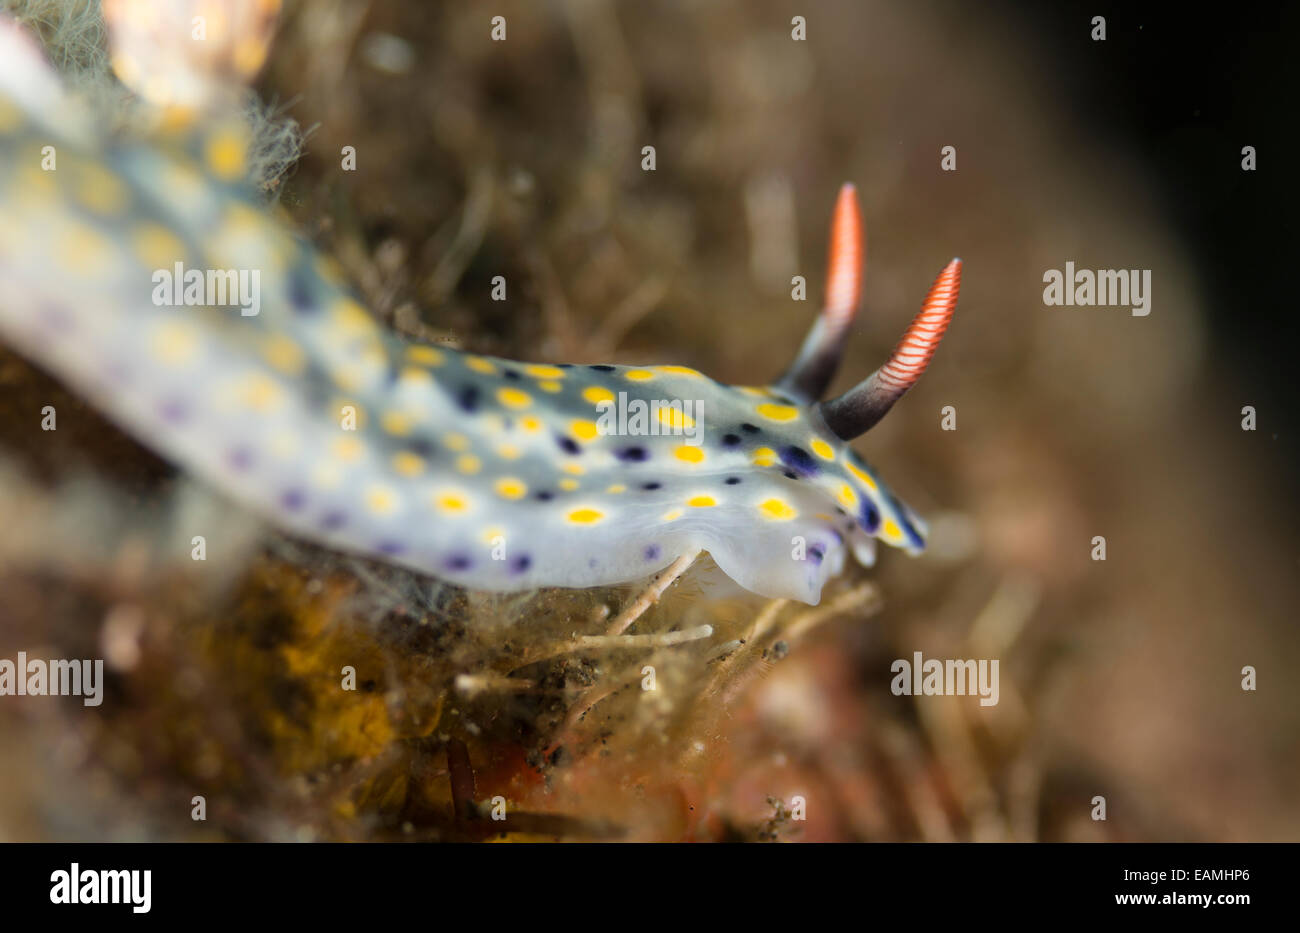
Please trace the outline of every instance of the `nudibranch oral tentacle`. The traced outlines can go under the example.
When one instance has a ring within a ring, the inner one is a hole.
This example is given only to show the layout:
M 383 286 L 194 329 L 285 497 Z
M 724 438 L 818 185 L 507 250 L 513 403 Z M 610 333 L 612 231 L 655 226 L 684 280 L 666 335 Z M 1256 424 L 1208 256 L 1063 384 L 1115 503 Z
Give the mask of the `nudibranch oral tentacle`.
M 134 139 L 111 139 L 83 117 L 35 112 L 18 90 L 36 64 L 0 53 L 0 337 L 52 372 L 153 448 L 293 534 L 475 588 L 502 592 L 544 586 L 581 587 L 638 580 L 697 550 L 707 550 L 725 573 L 752 592 L 816 603 L 826 580 L 842 571 L 848 552 L 870 563 L 876 539 L 913 552 L 922 548 L 924 529 L 846 442 L 874 422 L 920 376 L 951 316 L 959 284 L 959 262 L 945 269 L 918 317 L 889 361 L 867 383 L 820 406 L 859 299 L 863 236 L 856 194 L 846 185 L 836 207 L 825 307 L 795 364 L 773 387 L 732 387 L 680 365 L 581 365 L 515 362 L 402 339 L 382 327 L 346 290 L 330 264 L 261 207 L 250 186 L 231 181 L 246 160 L 237 130 L 202 119 L 187 130 Z M 40 171 L 45 145 L 58 148 L 58 172 Z M 220 301 L 211 288 L 223 280 L 239 301 Z

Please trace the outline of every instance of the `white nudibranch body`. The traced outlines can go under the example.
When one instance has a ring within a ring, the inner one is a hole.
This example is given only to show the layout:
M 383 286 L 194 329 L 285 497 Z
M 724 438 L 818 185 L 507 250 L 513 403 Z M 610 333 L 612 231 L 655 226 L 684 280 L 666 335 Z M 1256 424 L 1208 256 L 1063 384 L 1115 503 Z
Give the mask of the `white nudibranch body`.
M 817 603 L 824 581 L 841 571 L 847 550 L 870 562 L 876 538 L 913 552 L 923 547 L 923 526 L 846 444 L 855 424 L 878 418 L 924 366 L 955 305 L 959 263 L 945 269 L 922 312 L 884 372 L 836 401 L 818 405 L 858 297 L 857 279 L 861 241 L 852 189 L 844 189 L 836 217 L 829 305 L 791 373 L 773 388 L 732 387 L 681 366 L 556 365 L 507 361 L 404 340 L 382 328 L 346 291 L 332 265 L 260 206 L 245 182 L 245 139 L 230 124 L 186 127 L 114 142 L 53 109 L 33 110 L 9 80 L 0 80 L 0 338 L 45 367 L 150 446 L 290 532 L 341 549 L 373 556 L 473 588 L 503 592 L 542 586 L 581 587 L 640 579 L 694 550 L 707 550 L 725 573 L 752 592 Z M 56 146 L 58 171 L 42 171 L 42 151 Z M 247 283 L 256 279 L 259 307 L 249 314 Z

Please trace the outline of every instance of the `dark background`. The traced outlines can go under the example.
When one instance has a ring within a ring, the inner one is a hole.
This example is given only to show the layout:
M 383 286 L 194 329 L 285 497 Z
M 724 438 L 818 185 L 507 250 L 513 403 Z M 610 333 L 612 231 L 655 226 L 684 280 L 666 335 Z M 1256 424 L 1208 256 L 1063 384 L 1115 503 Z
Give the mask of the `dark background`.
M 1022 43 L 1034 35 L 1060 61 L 1059 67 L 1033 74 L 1079 119 L 1090 121 L 1099 143 L 1127 149 L 1145 158 L 1156 194 L 1196 260 L 1209 292 L 1207 305 L 1215 346 L 1208 355 L 1241 372 L 1244 382 L 1264 394 L 1257 406 L 1260 432 L 1274 433 L 1293 463 L 1300 455 L 1296 432 L 1300 419 L 1294 392 L 1294 357 L 1298 337 L 1294 273 L 1300 245 L 1294 211 L 1296 134 L 1294 116 L 1297 70 L 1294 42 L 1300 22 L 1297 4 L 1233 4 L 1212 9 L 1172 3 L 994 2 L 989 8 L 1009 20 Z M 1255 146 L 1258 166 L 1252 173 L 1240 170 L 1242 146 Z M 1107 41 L 1092 41 L 1090 21 L 1097 15 L 1106 17 Z M 1224 399 L 1230 409 L 1241 408 L 1235 399 Z

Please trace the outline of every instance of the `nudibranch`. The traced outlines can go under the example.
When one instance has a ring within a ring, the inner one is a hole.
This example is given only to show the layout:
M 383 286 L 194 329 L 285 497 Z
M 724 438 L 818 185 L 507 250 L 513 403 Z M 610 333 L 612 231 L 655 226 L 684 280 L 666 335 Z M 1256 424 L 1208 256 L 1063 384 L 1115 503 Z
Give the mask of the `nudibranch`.
M 859 302 L 864 246 L 856 191 L 845 185 L 835 206 L 825 305 L 790 369 L 769 387 L 730 386 L 678 365 L 577 365 L 511 361 L 403 339 L 383 327 L 349 293 L 335 267 L 261 205 L 246 178 L 247 140 L 229 123 L 190 123 L 131 138 L 113 138 L 73 107 L 27 41 L 10 27 L 0 38 L 0 337 L 72 387 L 141 441 L 292 534 L 484 591 L 514 591 L 543 586 L 584 587 L 643 579 L 685 554 L 704 549 L 736 583 L 759 594 L 817 603 L 826 580 L 842 571 L 848 551 L 870 565 L 876 539 L 914 553 L 924 547 L 924 524 L 894 496 L 848 443 L 876 423 L 924 371 L 956 307 L 962 263 L 955 258 L 939 273 L 919 313 L 888 360 L 866 380 L 837 398 L 819 402 L 834 373 Z M 214 299 L 213 282 L 229 297 L 255 282 L 254 303 Z M 57 152 L 57 171 L 42 169 L 49 146 Z

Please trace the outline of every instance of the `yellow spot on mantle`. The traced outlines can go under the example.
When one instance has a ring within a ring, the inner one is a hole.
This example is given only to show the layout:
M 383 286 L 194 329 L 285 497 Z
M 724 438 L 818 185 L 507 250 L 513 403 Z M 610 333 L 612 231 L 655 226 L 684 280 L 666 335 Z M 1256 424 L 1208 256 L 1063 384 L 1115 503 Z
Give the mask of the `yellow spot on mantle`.
M 877 485 L 871 476 L 858 467 L 850 460 L 846 460 L 845 464 L 850 473 L 852 474 L 871 490 L 875 492 Z
M 430 374 L 424 369 L 414 366 L 406 366 L 399 372 L 399 381 L 401 385 L 422 390 L 432 389 L 433 380 Z
M 593 508 L 581 508 L 569 512 L 567 518 L 571 523 L 580 524 L 594 524 L 600 522 L 604 517 L 603 513 Z
M 360 458 L 364 449 L 360 440 L 355 437 L 342 437 L 333 443 L 333 452 L 335 457 L 346 462 L 353 462 Z
M 381 426 L 388 433 L 399 436 L 406 436 L 411 432 L 414 419 L 408 413 L 397 410 L 391 410 L 384 413 L 381 418 Z
M 297 342 L 284 334 L 275 334 L 266 340 L 262 348 L 263 355 L 269 364 L 278 370 L 290 375 L 300 375 L 306 366 L 305 355 Z
M 552 380 L 545 380 L 538 383 L 538 388 L 549 393 L 556 393 L 560 392 L 562 387 L 560 382 Z
M 180 365 L 189 361 L 194 357 L 198 342 L 196 335 L 192 326 L 175 321 L 167 321 L 155 330 L 151 343 L 151 350 L 157 358 L 169 364 Z
M 122 212 L 128 204 L 128 194 L 126 186 L 115 174 L 93 163 L 73 165 L 69 173 L 72 177 L 77 200 L 83 206 L 100 215 L 112 215 Z
M 763 417 L 773 421 L 784 422 L 795 419 L 799 414 L 799 409 L 793 406 L 773 403 L 765 403 L 757 406 L 756 412 Z
M 464 454 L 457 459 L 455 465 L 458 472 L 467 475 L 472 475 L 478 473 L 481 468 L 481 459 L 471 454 Z
M 111 242 L 91 226 L 77 224 L 70 227 L 62 237 L 56 249 L 56 253 L 63 261 L 64 266 L 77 273 L 84 275 L 92 274 L 103 268 L 107 263 L 112 250 Z
M 615 400 L 614 394 L 607 389 L 599 386 L 590 386 L 582 391 L 582 398 L 587 401 L 593 404 L 598 404 L 602 402 L 611 402 Z
M 444 355 L 439 349 L 422 345 L 411 345 L 406 348 L 406 358 L 412 362 L 430 367 L 440 366 L 444 361 Z
M 366 493 L 365 501 L 368 508 L 374 513 L 384 515 L 390 514 L 396 509 L 397 499 L 391 488 L 379 485 L 369 487 Z
M 772 498 L 760 503 L 759 508 L 760 513 L 769 520 L 783 521 L 794 519 L 797 515 L 797 511 L 783 500 Z
M 412 477 L 421 474 L 425 467 L 425 461 L 417 455 L 408 451 L 402 451 L 393 456 L 392 461 L 394 469 L 403 476 Z
M 529 364 L 524 367 L 524 371 L 528 376 L 539 379 L 559 379 L 564 377 L 565 371 L 561 368 L 549 365 L 533 364 Z
M 133 245 L 137 257 L 151 270 L 165 269 L 171 271 L 176 261 L 183 261 L 185 257 L 185 248 L 183 242 L 173 233 L 162 225 L 152 222 L 145 222 L 138 225 L 133 238 Z
M 776 457 L 775 451 L 768 447 L 755 448 L 751 455 L 752 461 L 756 466 L 770 466 L 774 464 Z
M 628 371 L 623 374 L 627 379 L 634 381 L 647 381 L 653 379 L 655 374 L 652 371 L 643 369 L 634 369 Z
M 467 498 L 461 493 L 454 491 L 442 491 L 435 494 L 433 500 L 435 508 L 444 513 L 451 514 L 457 514 L 465 512 L 469 507 Z
M 241 387 L 239 394 L 241 404 L 255 411 L 266 411 L 278 403 L 281 398 L 281 390 L 275 381 L 262 374 L 255 374 L 246 380 Z
M 684 462 L 695 464 L 702 463 L 705 459 L 705 452 L 701 447 L 688 445 L 683 444 L 674 450 L 674 456 L 678 459 Z
M 694 419 L 675 408 L 661 405 L 658 409 L 658 418 L 661 423 L 672 428 L 681 429 L 689 429 L 695 426 Z
M 205 156 L 209 170 L 220 179 L 232 182 L 243 174 L 245 167 L 245 141 L 239 133 L 229 130 L 225 130 L 214 134 L 208 141 L 205 150 Z
M 476 372 L 487 375 L 495 374 L 497 370 L 494 364 L 483 357 L 470 355 L 464 357 L 464 363 L 466 367 Z
M 882 530 L 887 540 L 897 540 L 902 538 L 902 531 L 898 524 L 891 519 L 886 519 L 882 525 Z
M 512 477 L 504 477 L 496 482 L 494 488 L 499 495 L 507 499 L 516 500 L 521 498 L 527 493 L 527 486 L 521 481 Z
M 688 499 L 686 504 L 691 507 L 698 508 L 704 508 L 716 506 L 717 502 L 714 497 L 707 495 L 699 495 Z
M 834 460 L 835 456 L 834 448 L 827 442 L 819 438 L 815 438 L 811 441 L 810 446 L 817 455 L 827 460 Z
M 525 408 L 532 404 L 532 398 L 526 392 L 510 387 L 501 387 L 496 394 L 500 403 L 507 408 L 518 409 Z
M 591 441 L 599 435 L 599 429 L 596 422 L 588 420 L 575 420 L 569 424 L 571 432 L 581 441 Z

